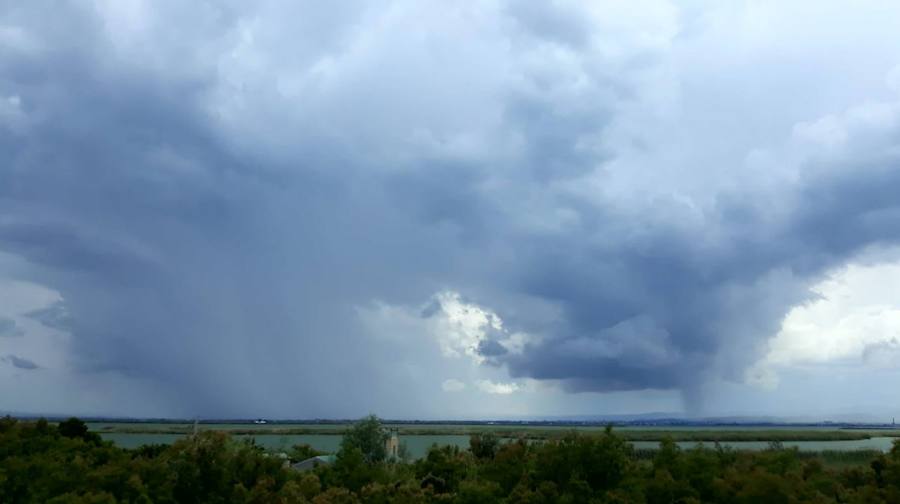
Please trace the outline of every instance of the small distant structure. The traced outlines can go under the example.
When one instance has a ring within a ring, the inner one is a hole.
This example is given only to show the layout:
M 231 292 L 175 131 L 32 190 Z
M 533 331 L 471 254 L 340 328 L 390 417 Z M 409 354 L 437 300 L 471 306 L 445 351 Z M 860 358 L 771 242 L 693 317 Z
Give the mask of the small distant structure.
M 391 460 L 395 460 L 399 459 L 399 450 L 400 446 L 398 434 L 398 429 L 394 428 L 389 430 L 387 439 L 385 441 L 385 450 L 387 459 Z
M 316 467 L 324 465 L 330 465 L 334 463 L 335 459 L 335 455 L 322 455 L 313 457 L 291 464 L 291 468 L 297 471 L 303 472 L 315 469 Z
M 267 420 L 263 419 L 257 419 L 252 422 L 255 424 L 266 424 L 268 423 Z

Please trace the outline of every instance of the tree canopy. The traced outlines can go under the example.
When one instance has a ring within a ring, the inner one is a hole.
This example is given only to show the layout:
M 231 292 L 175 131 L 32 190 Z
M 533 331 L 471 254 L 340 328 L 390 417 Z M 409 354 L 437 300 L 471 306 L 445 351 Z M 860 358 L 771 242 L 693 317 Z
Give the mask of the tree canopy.
M 54 425 L 44 420 L 29 422 L 0 418 L 0 502 L 19 504 L 156 503 L 245 504 L 412 503 L 685 503 L 900 503 L 900 443 L 888 453 L 807 454 L 775 445 L 761 452 L 739 452 L 719 447 L 680 448 L 669 439 L 653 450 L 636 450 L 612 431 L 590 435 L 573 432 L 560 438 L 541 442 L 522 440 L 493 442 L 476 436 L 469 450 L 453 446 L 433 446 L 423 458 L 410 463 L 379 461 L 373 443 L 384 435 L 377 417 L 367 417 L 357 424 L 332 465 L 322 465 L 309 472 L 295 471 L 251 441 L 236 441 L 224 433 L 207 431 L 184 438 L 168 446 L 152 445 L 130 450 L 94 438 L 76 418 Z M 364 447 L 376 455 L 368 459 Z
M 385 444 L 388 438 L 388 434 L 383 427 L 380 419 L 374 415 L 370 415 L 355 423 L 344 435 L 341 444 L 341 451 L 346 452 L 355 449 L 360 450 L 365 461 L 369 463 L 383 462 L 387 456 Z

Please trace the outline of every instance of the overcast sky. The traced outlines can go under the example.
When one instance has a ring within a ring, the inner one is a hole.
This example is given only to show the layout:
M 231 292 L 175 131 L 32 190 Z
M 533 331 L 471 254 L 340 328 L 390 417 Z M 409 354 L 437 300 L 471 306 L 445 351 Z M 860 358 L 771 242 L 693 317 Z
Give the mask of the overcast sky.
M 702 415 L 900 416 L 900 350 L 900 2 L 684 1 L 241 1 L 0 1 L 0 412 L 189 417 L 355 417 L 371 412 L 394 418 L 483 418 L 669 412 Z

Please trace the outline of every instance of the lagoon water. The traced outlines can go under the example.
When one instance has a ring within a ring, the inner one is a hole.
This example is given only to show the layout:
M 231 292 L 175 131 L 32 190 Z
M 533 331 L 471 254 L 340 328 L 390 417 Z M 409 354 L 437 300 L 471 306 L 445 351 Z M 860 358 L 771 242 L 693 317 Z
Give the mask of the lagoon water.
M 318 450 L 326 452 L 336 452 L 343 436 L 328 434 L 281 435 L 277 434 L 254 434 L 252 435 L 234 435 L 236 439 L 252 438 L 257 444 L 272 450 L 285 450 L 296 444 L 307 444 Z M 868 439 L 831 441 L 787 441 L 783 443 L 784 448 L 795 447 L 802 451 L 821 451 L 825 450 L 846 451 L 865 449 L 887 451 L 892 447 L 893 437 L 873 437 Z M 415 458 L 421 458 L 426 454 L 429 447 L 433 445 L 455 445 L 465 450 L 469 446 L 469 435 L 401 435 L 400 440 L 405 443 L 411 455 Z M 146 444 L 170 444 L 185 436 L 184 434 L 166 434 L 148 433 L 144 434 L 118 433 L 101 433 L 103 438 L 125 448 L 133 448 Z M 723 442 L 719 445 L 741 450 L 762 450 L 769 446 L 769 442 L 757 441 L 741 441 L 737 442 Z M 637 448 L 650 449 L 659 447 L 659 442 L 635 441 L 631 443 Z M 680 442 L 676 443 L 683 448 L 692 448 L 697 446 L 697 442 Z M 711 447 L 713 443 L 704 443 L 704 446 Z M 216 428 L 210 425 L 205 427 Z
M 321 435 L 317 434 L 301 435 L 282 435 L 260 434 L 258 435 L 232 435 L 236 439 L 244 439 L 251 438 L 259 445 L 272 450 L 286 450 L 297 444 L 307 444 L 317 450 L 332 453 L 338 450 L 342 439 L 342 435 Z M 442 445 L 455 445 L 465 449 L 469 447 L 469 435 L 403 435 L 399 437 L 414 458 L 424 457 L 430 447 L 435 444 Z M 155 434 L 101 433 L 103 439 L 113 441 L 116 445 L 126 448 L 134 448 L 146 444 L 170 444 L 184 437 L 184 434 Z

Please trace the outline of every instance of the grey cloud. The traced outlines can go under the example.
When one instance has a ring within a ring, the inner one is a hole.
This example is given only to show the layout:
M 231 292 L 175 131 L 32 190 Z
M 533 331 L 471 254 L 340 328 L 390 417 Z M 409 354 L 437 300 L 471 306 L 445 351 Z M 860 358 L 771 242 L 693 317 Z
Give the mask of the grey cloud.
M 623 48 L 609 61 L 586 42 L 591 26 L 575 12 L 521 3 L 497 13 L 502 18 L 483 29 L 459 28 L 476 50 L 460 59 L 439 59 L 458 46 L 422 32 L 432 45 L 404 40 L 407 29 L 375 33 L 369 46 L 358 32 L 391 20 L 375 2 L 355 9 L 308 4 L 296 7 L 323 37 L 295 29 L 277 1 L 266 11 L 220 7 L 202 23 L 202 36 L 163 37 L 147 54 L 105 32 L 95 12 L 68 3 L 49 21 L 37 2 L 21 5 L 9 19 L 51 50 L 34 52 L 0 49 L 0 96 L 18 95 L 29 119 L 17 134 L 1 135 L 0 202 L 0 248 L 34 264 L 33 280 L 58 290 L 66 302 L 27 314 L 47 326 L 73 332 L 73 364 L 81 373 L 108 372 L 156 384 L 168 393 L 171 410 L 204 415 L 276 415 L 300 417 L 353 415 L 396 404 L 398 387 L 416 394 L 415 381 L 391 382 L 382 368 L 392 351 L 367 341 L 354 309 L 375 299 L 414 306 L 448 287 L 500 312 L 506 327 L 542 336 L 519 353 L 506 351 L 492 333 L 478 351 L 516 377 L 553 380 L 569 391 L 682 390 L 690 408 L 699 408 L 702 385 L 709 379 L 735 379 L 758 356 L 790 307 L 809 298 L 808 286 L 864 248 L 897 241 L 899 178 L 895 159 L 838 160 L 830 171 L 807 165 L 796 183 L 770 191 L 753 187 L 714 188 L 698 195 L 648 160 L 641 172 L 628 163 L 620 114 L 646 94 L 667 96 L 671 82 L 649 90 L 628 72 L 650 64 L 646 48 Z M 412 45 L 435 48 L 431 65 L 394 49 Z M 266 29 L 251 41 L 240 37 L 243 19 L 255 18 Z M 151 9 L 167 24 L 186 19 L 174 4 Z M 697 163 L 684 178 L 704 179 L 717 168 Z M 466 86 L 429 81 L 431 74 L 461 78 Z M 240 71 L 240 54 L 261 66 L 258 72 Z M 393 76 L 375 62 L 396 64 L 407 72 Z M 427 28 L 444 26 L 436 13 L 420 21 Z M 396 88 L 422 94 L 398 98 Z M 440 306 L 428 306 L 421 316 L 433 316 Z M 716 143 L 711 137 L 691 147 Z
M 578 47 L 583 46 L 589 38 L 592 27 L 577 9 L 552 6 L 548 4 L 529 2 L 515 2 L 508 7 L 511 16 L 527 30 L 533 33 L 539 38 Z
M 477 350 L 480 355 L 487 357 L 497 357 L 505 354 L 509 351 L 495 339 L 485 339 L 478 346 Z
M 420 314 L 421 318 L 430 318 L 441 311 L 442 307 L 440 301 L 436 299 L 434 299 L 423 308 Z
M 15 355 L 10 354 L 1 359 L 9 363 L 16 368 L 26 370 L 31 370 L 40 369 L 38 365 L 32 361 Z
M 743 214 L 725 213 L 718 216 L 725 221 L 710 224 L 728 231 L 725 239 L 712 248 L 699 237 L 655 233 L 647 237 L 648 243 L 633 243 L 611 234 L 605 245 L 587 249 L 576 241 L 564 243 L 565 257 L 536 255 L 524 270 L 530 292 L 559 304 L 568 315 L 554 336 L 522 356 L 511 356 L 508 362 L 512 375 L 567 380 L 571 389 L 603 391 L 648 388 L 679 388 L 692 398 L 698 396 L 697 388 L 712 375 L 740 380 L 742 371 L 759 356 L 766 338 L 775 334 L 786 311 L 812 296 L 807 289 L 825 273 L 872 245 L 896 243 L 900 215 L 896 190 L 900 185 L 891 159 L 873 167 L 848 164 L 839 171 L 848 175 L 810 180 L 796 197 L 796 211 L 773 227 L 754 214 L 762 214 L 762 203 L 745 209 Z M 642 344 L 653 341 L 654 329 L 638 330 L 627 336 L 611 338 L 608 330 L 634 317 L 648 317 L 669 333 L 665 350 L 647 349 L 609 356 L 560 351 L 569 348 L 613 350 L 628 338 Z M 659 361 L 659 351 L 674 358 Z
M 24 335 L 24 331 L 21 329 L 13 319 L 5 317 L 0 317 L 0 337 L 20 337 Z
M 891 368 L 896 366 L 900 360 L 900 341 L 895 337 L 888 341 L 884 341 L 865 345 L 862 354 L 862 361 L 868 365 L 873 366 Z
M 64 301 L 57 301 L 46 307 L 31 311 L 24 315 L 39 322 L 43 325 L 50 328 L 65 331 L 71 330 L 73 326 L 73 321 Z

